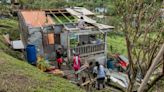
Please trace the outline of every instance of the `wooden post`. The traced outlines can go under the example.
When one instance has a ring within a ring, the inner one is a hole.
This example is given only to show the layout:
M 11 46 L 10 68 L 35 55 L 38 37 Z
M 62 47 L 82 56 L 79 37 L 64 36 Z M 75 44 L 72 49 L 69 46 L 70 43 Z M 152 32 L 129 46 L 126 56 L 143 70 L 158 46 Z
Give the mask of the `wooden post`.
M 43 57 L 45 57 L 45 49 L 44 38 L 44 34 L 43 29 L 44 28 L 40 27 L 41 28 L 40 32 L 42 36 L 42 45 L 43 53 Z
M 163 44 L 160 50 L 152 63 L 150 67 L 143 80 L 138 90 L 138 92 L 143 92 L 146 85 L 148 81 L 156 66 L 160 61 L 160 59 L 159 58 L 163 56 L 164 52 L 164 44 Z
M 104 40 L 105 44 L 104 49 L 105 47 L 105 55 L 107 55 L 107 32 L 105 32 L 104 35 Z
M 104 33 L 105 39 L 104 37 L 105 47 L 104 45 L 105 49 L 104 53 L 106 57 L 105 60 L 104 65 L 106 66 L 105 62 L 106 64 L 107 62 L 107 52 L 108 54 L 107 49 L 107 32 Z
M 71 58 L 71 56 L 70 53 L 71 55 L 70 50 L 70 39 L 69 35 L 70 37 L 68 30 L 67 33 L 67 56 L 69 61 Z

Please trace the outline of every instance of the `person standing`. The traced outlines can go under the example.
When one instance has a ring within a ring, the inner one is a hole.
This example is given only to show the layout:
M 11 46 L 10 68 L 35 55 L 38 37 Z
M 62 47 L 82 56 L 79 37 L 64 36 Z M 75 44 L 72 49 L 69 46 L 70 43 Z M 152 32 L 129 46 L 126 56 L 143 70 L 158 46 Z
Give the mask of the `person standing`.
M 60 49 L 59 49 L 57 50 L 56 51 L 56 57 L 58 65 L 58 68 L 61 69 L 61 65 L 63 61 L 62 57 L 62 53 Z
M 85 28 L 85 22 L 83 17 L 80 17 L 80 19 L 78 23 L 78 28 L 83 29 Z
M 99 62 L 97 62 L 96 61 L 95 66 L 93 70 L 94 71 L 92 72 L 97 74 L 97 82 L 98 90 L 100 90 L 100 86 L 102 83 L 104 89 L 105 87 L 105 81 L 104 83 L 106 75 L 105 73 L 105 69 L 104 66 L 99 64 Z
M 78 54 L 74 54 L 73 61 L 73 67 L 75 72 L 79 70 L 81 65 L 81 63 L 80 56 Z M 78 80 L 78 74 L 75 74 L 75 76 Z

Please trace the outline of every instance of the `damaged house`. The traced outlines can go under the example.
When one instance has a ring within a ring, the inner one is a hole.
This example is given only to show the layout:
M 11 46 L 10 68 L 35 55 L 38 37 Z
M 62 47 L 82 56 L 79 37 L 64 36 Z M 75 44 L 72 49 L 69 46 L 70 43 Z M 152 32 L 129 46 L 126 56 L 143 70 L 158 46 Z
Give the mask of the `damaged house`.
M 76 7 L 72 8 L 59 9 L 35 10 L 23 10 L 19 11 L 18 15 L 19 17 L 21 40 L 22 40 L 25 47 L 30 44 L 35 45 L 36 49 L 36 52 L 37 56 L 42 56 L 46 59 L 49 60 L 53 60 L 56 58 L 55 55 L 55 50 L 59 48 L 60 47 L 62 47 L 66 57 L 69 61 L 73 55 L 74 52 L 80 54 L 81 58 L 85 58 L 87 57 L 96 59 L 95 58 L 95 57 L 101 59 L 99 58 L 105 57 L 102 59 L 105 59 L 107 54 L 107 33 L 111 31 L 114 27 L 98 23 L 94 20 L 91 18 L 96 15 L 95 14 L 88 10 L 84 8 L 80 7 Z M 84 24 L 84 28 L 79 28 L 78 25 L 79 21 L 82 16 L 85 23 Z

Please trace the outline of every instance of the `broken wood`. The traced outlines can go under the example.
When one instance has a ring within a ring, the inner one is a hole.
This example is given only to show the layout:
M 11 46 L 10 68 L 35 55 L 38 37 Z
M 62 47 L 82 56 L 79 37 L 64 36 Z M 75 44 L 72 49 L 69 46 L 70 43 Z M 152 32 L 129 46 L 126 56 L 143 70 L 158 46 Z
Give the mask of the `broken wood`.
M 79 74 L 80 73 L 88 67 L 87 65 L 83 65 L 80 69 L 81 70 L 76 71 L 75 74 Z
M 81 86 L 84 86 L 88 84 L 91 84 L 97 80 L 97 76 L 96 78 L 89 80 L 81 84 Z

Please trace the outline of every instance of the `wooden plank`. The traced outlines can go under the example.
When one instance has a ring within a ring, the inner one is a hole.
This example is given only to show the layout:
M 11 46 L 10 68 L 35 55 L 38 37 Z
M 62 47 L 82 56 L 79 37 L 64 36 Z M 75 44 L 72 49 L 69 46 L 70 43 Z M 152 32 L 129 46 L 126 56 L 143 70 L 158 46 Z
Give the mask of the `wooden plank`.
M 51 10 L 50 12 L 57 20 L 59 22 L 62 24 L 64 23 L 53 13 L 52 12 Z
M 67 11 L 72 15 L 74 15 L 78 17 L 79 16 L 80 18 L 81 14 L 77 12 L 70 8 L 66 8 Z
M 69 22 L 73 23 L 71 19 L 70 19 L 63 13 L 59 10 L 59 11 Z
M 51 13 L 56 14 L 61 14 L 61 12 L 54 12 L 50 13 L 50 11 L 44 13 L 49 14 L 53 14 Z M 65 13 L 69 14 L 69 12 L 62 12 L 63 14 L 67 14 Z
M 67 56 L 69 61 L 71 58 L 71 53 L 70 50 L 71 52 L 70 45 L 70 36 L 68 32 L 67 33 Z
M 79 31 L 79 28 L 68 28 L 66 25 L 66 28 L 65 26 L 66 30 L 72 31 L 76 31 L 76 33 L 78 29 Z
M 85 70 L 88 66 L 89 65 L 83 65 L 79 70 L 74 73 L 77 74 L 78 74 Z
M 65 9 L 41 9 L 44 11 L 54 11 L 63 10 Z
M 97 76 L 96 78 L 89 80 L 81 84 L 81 86 L 84 86 L 88 84 L 91 84 L 97 80 Z

